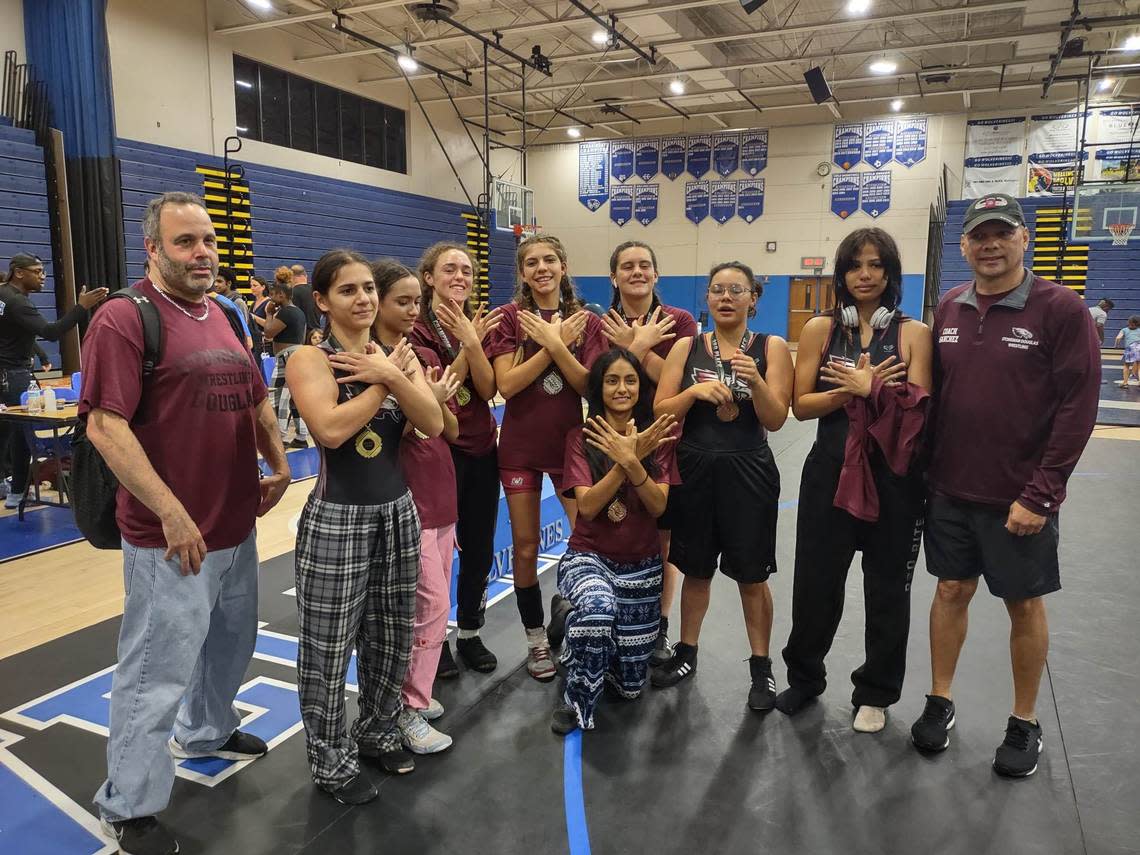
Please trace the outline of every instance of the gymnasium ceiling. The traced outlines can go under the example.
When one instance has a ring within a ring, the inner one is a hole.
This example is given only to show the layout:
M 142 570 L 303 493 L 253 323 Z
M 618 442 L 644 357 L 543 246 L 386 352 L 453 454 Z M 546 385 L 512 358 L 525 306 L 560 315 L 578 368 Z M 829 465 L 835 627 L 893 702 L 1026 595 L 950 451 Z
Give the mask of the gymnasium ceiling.
M 552 77 L 527 69 L 528 143 L 565 142 L 568 127 L 580 127 L 584 139 L 671 131 L 683 112 L 687 131 L 855 119 L 887 112 L 896 98 L 905 112 L 947 113 L 1067 107 L 1076 103 L 1077 84 L 1058 81 L 1043 100 L 1042 86 L 1074 3 L 1063 0 L 869 0 L 867 12 L 853 13 L 847 0 L 771 0 L 749 15 L 736 0 L 610 0 L 586 5 L 601 18 L 617 17 L 617 32 L 657 60 L 652 64 L 621 40 L 601 44 L 606 30 L 567 0 L 459 0 L 452 19 L 489 38 L 500 32 L 502 46 L 528 58 L 536 44 L 552 64 Z M 334 29 L 334 8 L 344 15 L 343 26 L 374 41 L 402 50 L 409 44 L 416 59 L 470 80 L 470 86 L 444 81 L 422 69 L 407 76 L 434 119 L 454 116 L 456 108 L 471 122 L 484 123 L 483 45 L 446 22 L 423 19 L 415 2 L 350 0 L 214 0 L 211 5 L 215 31 L 238 45 L 243 32 L 270 31 L 289 41 L 295 61 L 292 72 L 317 75 L 327 63 L 356 76 L 363 94 L 372 85 L 398 83 L 404 78 L 394 56 Z M 1096 60 L 1101 66 L 1140 62 L 1140 53 L 1120 50 L 1128 36 L 1140 33 L 1140 0 L 1083 0 L 1078 11 L 1087 18 L 1136 17 L 1128 22 L 1098 22 L 1073 29 L 1088 51 L 1108 51 Z M 492 64 L 487 85 L 491 98 L 488 120 L 498 139 L 518 144 L 522 103 L 519 76 Z M 1095 96 L 1104 100 L 1140 100 L 1140 78 L 1118 77 Z M 822 68 L 836 100 L 815 105 L 802 74 L 814 64 Z M 1089 58 L 1064 58 L 1057 72 L 1061 78 L 1088 72 Z M 492 49 L 489 57 L 517 71 L 520 63 Z M 878 60 L 896 64 L 894 73 L 874 73 L 870 66 Z M 684 85 L 684 95 L 673 94 L 674 82 Z

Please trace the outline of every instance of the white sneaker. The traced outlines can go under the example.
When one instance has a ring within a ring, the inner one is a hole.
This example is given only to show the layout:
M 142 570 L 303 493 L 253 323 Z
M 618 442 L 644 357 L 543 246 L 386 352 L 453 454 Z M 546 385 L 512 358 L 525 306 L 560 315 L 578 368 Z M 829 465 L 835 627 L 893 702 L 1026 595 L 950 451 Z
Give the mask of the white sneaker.
M 858 708 L 853 724 L 853 728 L 856 732 L 867 733 L 877 733 L 885 728 L 886 716 L 886 708 L 864 705 Z
M 24 492 L 19 493 L 11 492 L 5 497 L 4 504 L 4 508 L 10 510 L 18 509 L 21 502 L 24 498 Z
M 427 721 L 433 721 L 438 719 L 444 714 L 445 710 L 442 704 L 436 698 L 431 698 L 429 706 L 425 709 L 419 712 Z
M 443 751 L 450 747 L 453 742 L 451 737 L 440 732 L 430 725 L 420 712 L 405 707 L 398 716 L 397 724 L 405 747 L 410 751 L 416 754 L 431 754 Z

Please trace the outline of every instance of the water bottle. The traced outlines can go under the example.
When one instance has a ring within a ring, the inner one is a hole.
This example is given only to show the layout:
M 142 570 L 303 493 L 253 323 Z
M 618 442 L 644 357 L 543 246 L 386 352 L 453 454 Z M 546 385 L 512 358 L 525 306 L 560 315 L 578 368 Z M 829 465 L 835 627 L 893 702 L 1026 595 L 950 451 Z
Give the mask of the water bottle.
M 34 380 L 30 384 L 28 389 L 27 406 L 27 410 L 29 414 L 42 414 L 43 406 L 42 392 L 37 384 Z
M 54 415 L 57 411 L 57 399 L 55 389 L 49 386 L 43 389 L 43 408 L 45 413 Z

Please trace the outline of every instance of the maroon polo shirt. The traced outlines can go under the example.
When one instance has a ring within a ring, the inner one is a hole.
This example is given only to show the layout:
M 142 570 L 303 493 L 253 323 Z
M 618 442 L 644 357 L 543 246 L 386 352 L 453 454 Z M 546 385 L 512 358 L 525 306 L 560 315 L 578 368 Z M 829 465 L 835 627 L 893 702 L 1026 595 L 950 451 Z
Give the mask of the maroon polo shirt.
M 413 429 L 401 438 L 399 453 L 400 466 L 418 512 L 423 529 L 437 529 L 457 522 L 457 492 L 455 468 L 448 443 L 442 436 L 424 437 Z M 413 346 L 426 372 L 435 367 L 442 367 L 434 351 L 428 348 Z M 455 412 L 453 397 L 447 405 Z
M 1055 514 L 1065 497 L 1066 484 L 1090 436 L 1097 415 L 1100 378 L 1099 343 L 1091 317 L 1077 293 L 1027 272 L 1021 284 L 987 306 L 983 297 L 981 311 L 973 282 L 955 287 L 942 298 L 934 318 L 935 357 L 934 362 L 935 405 L 929 483 L 935 492 L 974 502 L 1005 506 L 1017 501 L 1039 515 Z
M 487 402 L 479 396 L 469 370 L 462 387 L 467 390 L 467 403 L 459 406 L 456 412 L 459 425 L 459 436 L 454 444 L 455 448 L 472 456 L 481 457 L 491 453 L 496 445 L 497 427 L 494 417 Z M 429 349 L 435 353 L 441 366 L 451 365 L 455 360 L 448 348 L 439 338 L 427 319 L 426 311 L 421 313 L 408 337 L 410 342 L 415 346 Z M 451 348 L 457 348 L 459 343 L 450 339 Z
M 568 546 L 575 551 L 596 553 L 618 563 L 636 563 L 660 554 L 660 541 L 656 517 L 652 516 L 641 502 L 636 490 L 626 482 L 624 496 L 621 500 L 627 511 L 625 518 L 616 523 L 608 517 L 608 504 L 591 521 L 578 514 Z M 573 428 L 567 438 L 563 476 L 563 489 L 566 496 L 573 499 L 575 487 L 591 487 L 595 483 L 591 474 L 583 440 L 583 427 Z M 681 483 L 676 461 L 675 443 L 668 443 L 657 449 L 653 458 L 658 470 L 654 480 L 657 484 L 676 485 Z

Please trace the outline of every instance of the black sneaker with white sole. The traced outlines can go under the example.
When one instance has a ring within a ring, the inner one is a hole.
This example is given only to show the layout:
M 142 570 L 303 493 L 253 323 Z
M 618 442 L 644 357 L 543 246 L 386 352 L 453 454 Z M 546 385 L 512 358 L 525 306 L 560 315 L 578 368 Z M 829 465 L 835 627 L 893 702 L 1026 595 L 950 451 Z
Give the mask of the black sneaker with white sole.
M 120 855 L 175 855 L 180 851 L 178 842 L 172 833 L 153 816 L 148 816 L 118 821 L 101 820 L 101 828 L 105 836 L 115 841 L 119 848 Z
M 654 649 L 650 657 L 649 663 L 651 668 L 658 668 L 664 666 L 671 659 L 672 652 L 668 637 L 668 617 L 662 616 L 660 620 L 659 632 Z
M 747 702 L 750 709 L 757 711 L 768 711 L 774 708 L 776 700 L 776 684 L 772 673 L 770 657 L 752 655 L 749 660 L 751 684 Z
M 223 745 L 212 751 L 192 751 L 181 746 L 173 739 L 169 742 L 171 754 L 175 757 L 181 759 L 206 758 L 210 757 L 236 761 L 243 761 L 255 759 L 266 754 L 268 750 L 266 743 L 257 736 L 236 729 Z
M 993 767 L 998 774 L 1005 777 L 1019 778 L 1031 776 L 1037 769 L 1039 756 L 1043 749 L 1043 736 L 1039 722 L 1030 722 L 1011 715 L 1008 720 L 1004 742 L 996 749 Z
M 355 777 L 334 787 L 317 786 L 330 795 L 337 801 L 342 804 L 351 806 L 365 804 L 374 800 L 378 797 L 379 793 L 372 781 L 363 772 L 359 772 Z
M 665 665 L 651 672 L 650 680 L 653 686 L 657 688 L 672 687 L 696 671 L 698 646 L 689 645 L 679 641 L 674 646 L 672 655 Z
M 920 751 L 938 752 L 946 749 L 950 745 L 949 731 L 955 726 L 955 710 L 953 702 L 949 699 L 934 695 L 927 695 L 926 705 L 921 717 L 912 725 L 911 732 L 912 742 Z

